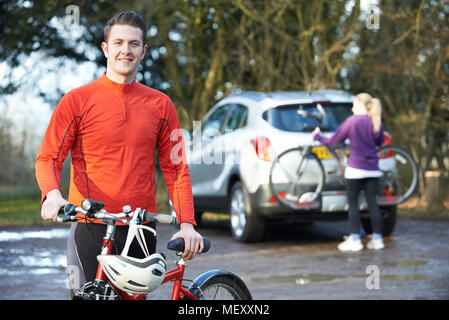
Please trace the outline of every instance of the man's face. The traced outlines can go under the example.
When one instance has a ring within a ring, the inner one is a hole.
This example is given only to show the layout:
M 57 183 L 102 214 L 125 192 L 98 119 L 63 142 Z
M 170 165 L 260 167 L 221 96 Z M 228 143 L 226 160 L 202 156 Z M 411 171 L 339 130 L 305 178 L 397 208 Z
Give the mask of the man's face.
M 119 76 L 126 76 L 124 77 L 134 76 L 137 68 L 140 62 L 143 58 L 148 48 L 142 42 L 142 31 L 140 28 L 128 25 L 113 25 L 109 33 L 107 43 L 103 42 L 102 47 L 104 53 L 107 60 L 107 64 L 108 70 Z

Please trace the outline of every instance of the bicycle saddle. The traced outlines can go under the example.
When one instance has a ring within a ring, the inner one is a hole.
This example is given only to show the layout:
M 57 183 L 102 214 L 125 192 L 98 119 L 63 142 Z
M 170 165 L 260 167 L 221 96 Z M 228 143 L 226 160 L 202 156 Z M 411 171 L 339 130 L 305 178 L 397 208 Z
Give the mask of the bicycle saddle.
M 180 252 L 184 251 L 184 244 L 185 246 L 184 239 L 182 238 L 177 238 L 172 240 L 167 243 L 167 249 L 176 251 Z M 204 253 L 208 251 L 210 247 L 210 241 L 207 237 L 203 237 L 204 248 L 203 249 L 202 253 Z

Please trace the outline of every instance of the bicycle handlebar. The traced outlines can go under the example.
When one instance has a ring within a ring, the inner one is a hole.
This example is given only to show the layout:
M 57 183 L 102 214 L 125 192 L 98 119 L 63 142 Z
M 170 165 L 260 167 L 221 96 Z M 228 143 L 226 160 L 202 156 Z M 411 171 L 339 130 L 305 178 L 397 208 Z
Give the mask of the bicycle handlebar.
M 121 220 L 124 224 L 130 224 L 136 214 L 140 221 L 155 222 L 166 224 L 178 224 L 177 218 L 173 216 L 165 214 L 159 214 L 148 212 L 139 208 L 134 211 L 131 211 L 129 206 L 123 207 L 126 212 L 116 213 L 109 213 L 102 208 L 105 204 L 90 199 L 86 199 L 88 203 L 93 205 L 81 205 L 85 208 L 91 208 L 91 210 L 85 210 L 82 208 L 69 203 L 60 208 L 58 215 L 62 214 L 62 217 L 58 216 L 57 218 L 57 222 L 64 223 L 68 221 L 72 222 L 77 220 L 76 214 L 80 213 L 86 216 L 99 219 Z M 167 248 L 173 250 L 183 252 L 185 243 L 183 238 L 177 238 L 172 240 L 167 244 Z M 211 245 L 210 241 L 207 237 L 203 237 L 203 246 L 202 254 L 209 250 Z M 122 218 L 131 218 L 131 220 L 126 220 Z M 85 203 L 84 199 L 82 203 Z
M 97 205 L 93 206 L 91 210 L 98 210 L 94 212 L 88 211 L 69 203 L 60 208 L 58 215 L 62 214 L 64 217 L 57 217 L 57 222 L 63 223 L 77 220 L 76 213 L 80 213 L 87 216 L 98 219 L 108 219 L 121 220 L 124 224 L 129 224 L 129 220 L 124 220 L 124 218 L 133 218 L 135 214 L 139 214 L 143 221 L 152 222 L 156 222 L 166 224 L 178 224 L 177 218 L 173 216 L 165 214 L 160 214 L 148 212 L 139 208 L 134 211 L 117 213 L 109 213 L 103 209 L 99 210 Z M 99 202 L 94 202 L 97 204 L 102 204 Z

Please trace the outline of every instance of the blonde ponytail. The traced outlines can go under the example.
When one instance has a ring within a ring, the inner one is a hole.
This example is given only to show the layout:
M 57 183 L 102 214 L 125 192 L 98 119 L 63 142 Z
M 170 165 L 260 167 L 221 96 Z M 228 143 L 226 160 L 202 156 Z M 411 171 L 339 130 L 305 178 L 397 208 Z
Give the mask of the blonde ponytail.
M 368 104 L 367 107 L 368 114 L 373 124 L 374 131 L 377 132 L 380 130 L 381 122 L 381 116 L 382 110 L 380 100 L 376 98 L 372 98 L 374 99 L 371 99 L 371 103 Z
M 374 131 L 377 132 L 380 130 L 381 122 L 381 117 L 382 109 L 381 105 L 380 100 L 376 98 L 372 98 L 369 94 L 365 93 L 360 93 L 356 95 L 356 99 L 361 103 L 364 105 L 371 120 L 373 124 Z

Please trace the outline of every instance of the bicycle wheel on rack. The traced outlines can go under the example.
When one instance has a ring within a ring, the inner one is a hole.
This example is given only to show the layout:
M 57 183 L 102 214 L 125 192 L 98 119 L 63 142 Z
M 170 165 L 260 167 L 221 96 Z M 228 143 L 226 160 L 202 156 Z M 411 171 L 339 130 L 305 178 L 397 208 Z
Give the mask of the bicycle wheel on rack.
M 410 153 L 403 148 L 398 146 L 390 145 L 381 147 L 378 152 L 379 156 L 379 167 L 384 174 L 380 182 L 378 202 L 381 205 L 396 205 L 402 203 L 412 196 L 418 185 L 418 168 L 416 163 Z
M 325 179 L 324 169 L 322 163 L 314 153 L 306 151 L 301 147 L 289 149 L 280 154 L 273 162 L 270 172 L 269 179 L 270 188 L 273 195 L 280 204 L 285 206 L 294 210 L 301 210 L 314 209 L 319 207 L 319 197 L 324 185 Z

